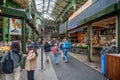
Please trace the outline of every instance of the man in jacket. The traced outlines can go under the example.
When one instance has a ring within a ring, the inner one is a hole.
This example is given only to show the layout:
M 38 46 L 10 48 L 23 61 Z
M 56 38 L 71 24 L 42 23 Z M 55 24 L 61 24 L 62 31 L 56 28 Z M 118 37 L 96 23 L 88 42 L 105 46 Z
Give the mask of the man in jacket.
M 46 62 L 50 62 L 49 61 L 48 57 L 51 51 L 51 45 L 47 42 L 49 41 L 46 41 L 44 46 L 44 50 L 46 58 Z

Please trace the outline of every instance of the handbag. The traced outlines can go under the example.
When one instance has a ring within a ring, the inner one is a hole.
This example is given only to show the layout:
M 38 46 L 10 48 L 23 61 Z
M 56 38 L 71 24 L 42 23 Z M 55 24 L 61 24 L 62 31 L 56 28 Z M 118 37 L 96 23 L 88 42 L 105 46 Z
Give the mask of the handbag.
M 5 63 L 3 63 L 2 69 L 5 74 L 10 74 L 14 72 L 14 66 L 13 61 L 10 56 L 10 50 L 8 53 L 8 59 L 5 60 Z

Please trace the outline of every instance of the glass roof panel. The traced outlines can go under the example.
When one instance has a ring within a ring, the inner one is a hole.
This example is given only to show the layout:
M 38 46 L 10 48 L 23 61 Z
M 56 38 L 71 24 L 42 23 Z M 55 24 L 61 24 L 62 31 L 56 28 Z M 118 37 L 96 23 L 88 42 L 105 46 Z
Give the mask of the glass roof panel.
M 41 13 L 41 16 L 48 19 L 51 19 L 54 20 L 52 19 L 56 17 L 51 15 L 53 10 L 55 6 L 55 3 L 59 0 L 35 0 L 35 3 L 37 11 Z M 44 8 L 44 9 L 43 10 L 43 8 Z

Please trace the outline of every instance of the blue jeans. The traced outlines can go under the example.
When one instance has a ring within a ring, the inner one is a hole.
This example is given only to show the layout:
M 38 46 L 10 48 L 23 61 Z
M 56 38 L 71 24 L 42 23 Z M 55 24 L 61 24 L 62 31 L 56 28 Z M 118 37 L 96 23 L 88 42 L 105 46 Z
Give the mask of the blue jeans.
M 68 53 L 69 49 L 64 49 L 64 58 L 67 62 L 68 60 Z
M 54 62 L 55 64 L 58 63 L 58 53 L 54 54 Z

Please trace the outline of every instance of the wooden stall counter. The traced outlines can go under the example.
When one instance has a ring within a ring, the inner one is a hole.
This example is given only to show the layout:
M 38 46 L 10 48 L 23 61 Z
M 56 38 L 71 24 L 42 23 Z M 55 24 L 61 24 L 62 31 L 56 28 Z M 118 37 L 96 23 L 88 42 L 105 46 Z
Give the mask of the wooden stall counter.
M 107 54 L 106 57 L 107 60 L 106 61 L 107 74 L 106 72 L 107 79 L 108 78 L 111 80 L 120 80 L 120 54 Z

